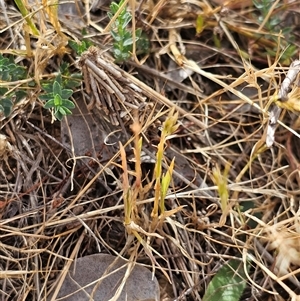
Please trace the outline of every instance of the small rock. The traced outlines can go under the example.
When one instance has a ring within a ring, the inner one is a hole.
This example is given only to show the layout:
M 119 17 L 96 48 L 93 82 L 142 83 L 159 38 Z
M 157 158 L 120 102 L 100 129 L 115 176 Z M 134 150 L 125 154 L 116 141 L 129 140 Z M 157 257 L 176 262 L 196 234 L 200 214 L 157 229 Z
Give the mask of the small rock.
M 65 301 L 86 301 L 90 300 L 99 301 L 107 301 L 114 296 L 124 277 L 128 265 L 126 261 L 118 258 L 111 269 L 107 272 L 108 267 L 115 261 L 117 257 L 107 254 L 95 254 L 75 260 L 70 269 L 57 297 L 57 299 Z M 152 272 L 148 269 L 141 266 L 135 265 L 126 283 L 120 296 L 117 300 L 120 301 L 159 301 L 160 299 L 159 285 L 156 278 L 152 280 Z M 101 283 L 96 280 L 100 279 L 105 272 L 110 275 L 103 279 Z M 90 299 L 90 295 L 95 288 L 95 294 L 93 295 L 93 299 Z M 84 287 L 84 289 L 79 289 Z

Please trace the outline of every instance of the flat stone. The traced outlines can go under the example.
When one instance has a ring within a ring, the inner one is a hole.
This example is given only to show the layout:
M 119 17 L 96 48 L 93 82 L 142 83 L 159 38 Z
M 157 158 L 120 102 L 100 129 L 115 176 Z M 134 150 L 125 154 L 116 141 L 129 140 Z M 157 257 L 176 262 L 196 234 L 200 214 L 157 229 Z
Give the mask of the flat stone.
M 96 254 L 76 259 L 72 264 L 65 280 L 56 299 L 66 301 L 86 301 L 90 300 L 99 301 L 107 301 L 114 296 L 124 277 L 128 265 L 126 261 L 108 254 Z M 152 272 L 148 269 L 142 266 L 136 264 L 127 280 L 117 301 L 160 301 L 160 296 L 159 285 L 156 278 L 152 279 Z M 104 274 L 109 275 L 101 280 L 99 280 Z M 93 290 L 95 290 L 92 300 L 90 297 Z M 110 268 L 109 266 L 116 260 L 116 261 Z

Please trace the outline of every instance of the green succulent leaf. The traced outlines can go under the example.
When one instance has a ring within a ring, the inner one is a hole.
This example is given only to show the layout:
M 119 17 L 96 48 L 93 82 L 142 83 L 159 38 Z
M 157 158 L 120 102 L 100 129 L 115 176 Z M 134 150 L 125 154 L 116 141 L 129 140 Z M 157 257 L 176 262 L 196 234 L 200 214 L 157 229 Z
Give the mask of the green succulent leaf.
M 133 44 L 133 40 L 131 36 L 130 38 L 127 38 L 123 43 L 124 46 L 128 46 Z
M 122 39 L 122 38 L 118 33 L 114 31 L 110 31 L 112 37 L 116 42 L 120 42 Z
M 50 93 L 41 94 L 39 97 L 39 99 L 46 101 L 50 100 L 49 99 L 53 98 L 53 93 L 52 92 Z
M 75 108 L 75 104 L 71 101 L 66 99 L 64 99 L 62 103 L 63 107 L 70 109 L 74 109 Z
M 54 96 L 54 103 L 55 107 L 59 107 L 58 108 L 62 106 L 62 104 L 63 104 L 61 95 L 57 94 Z
M 58 112 L 54 112 L 56 113 L 54 114 L 56 119 L 60 121 L 62 120 L 62 119 L 65 115 L 66 114 L 62 114 L 60 111 L 56 111 Z
M 59 107 L 58 110 L 62 115 L 66 115 L 67 113 L 66 112 L 66 108 L 62 107 Z
M 120 5 L 121 5 L 121 1 L 120 4 L 118 5 L 117 3 L 113 2 L 112 2 L 110 6 L 110 11 L 111 9 L 112 16 L 115 15 L 119 8 L 119 5 Z
M 61 96 L 63 99 L 67 99 L 71 97 L 73 93 L 73 90 L 69 89 L 63 89 L 61 92 Z
M 131 14 L 128 12 L 126 12 L 123 17 L 123 18 L 122 22 L 123 21 L 121 25 L 122 25 L 122 29 L 126 29 L 126 28 L 130 22 L 132 18 Z
M 50 99 L 52 100 L 47 101 L 45 105 L 44 106 L 45 109 L 50 109 L 54 107 L 55 107 L 54 100 L 55 99 Z
M 114 14 L 115 13 L 109 12 L 107 12 L 107 14 L 110 20 L 113 18 Z M 111 10 L 112 10 L 112 9 L 111 8 Z
M 60 110 L 63 115 L 72 114 L 72 112 L 66 107 L 61 107 Z
M 53 95 L 61 95 L 62 93 L 62 88 L 59 82 L 57 81 L 55 81 L 53 85 Z

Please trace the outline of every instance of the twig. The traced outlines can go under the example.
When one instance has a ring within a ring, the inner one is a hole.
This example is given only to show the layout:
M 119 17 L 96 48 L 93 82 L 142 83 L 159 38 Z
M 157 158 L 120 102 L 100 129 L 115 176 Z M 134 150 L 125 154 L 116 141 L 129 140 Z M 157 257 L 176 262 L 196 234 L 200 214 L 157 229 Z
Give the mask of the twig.
M 284 102 L 288 100 L 288 93 L 290 92 L 292 83 L 294 82 L 297 76 L 300 71 L 300 60 L 295 60 L 295 61 L 291 63 L 289 70 L 286 76 L 286 77 L 282 83 L 276 100 L 279 101 Z M 267 132 L 266 143 L 267 147 L 271 147 L 273 145 L 275 138 L 275 133 L 277 122 L 281 113 L 282 109 L 276 105 L 274 105 L 270 111 L 268 129 L 267 127 Z

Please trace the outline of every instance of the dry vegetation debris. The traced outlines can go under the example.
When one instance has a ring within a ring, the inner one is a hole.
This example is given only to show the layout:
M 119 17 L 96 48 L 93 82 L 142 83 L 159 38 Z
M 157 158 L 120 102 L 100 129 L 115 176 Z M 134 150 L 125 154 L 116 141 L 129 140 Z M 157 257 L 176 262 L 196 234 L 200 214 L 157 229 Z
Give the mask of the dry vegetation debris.
M 265 145 L 268 112 L 292 61 L 297 59 L 299 35 L 299 1 L 273 1 L 265 14 L 254 5 L 240 7 L 237 1 L 188 1 L 171 0 L 149 1 L 128 1 L 128 9 L 135 9 L 133 24 L 144 31 L 150 42 L 149 53 L 134 52 L 132 59 L 120 65 L 113 64 L 108 1 L 61 1 L 57 13 L 47 1 L 27 1 L 29 16 L 24 19 L 13 1 L 1 1 L 0 12 L 1 55 L 12 55 L 16 64 L 26 68 L 27 79 L 0 80 L 0 89 L 6 86 L 5 95 L 10 95 L 13 106 L 9 116 L 2 115 L 0 121 L 0 284 L 0 300 L 46 300 L 72 259 L 97 252 L 116 253 L 154 267 L 161 286 L 162 300 L 201 300 L 213 276 L 224 263 L 233 258 L 250 264 L 249 276 L 242 300 L 299 300 L 299 182 L 299 119 L 297 106 L 292 108 L 295 112 L 284 109 L 279 117 L 273 146 L 269 148 Z M 63 61 L 68 62 L 71 74 L 83 70 L 84 80 L 74 89 L 73 100 L 76 105 L 76 119 L 52 122 L 53 117 L 40 98 L 43 82 L 54 79 Z M 89 40 L 95 46 L 79 57 L 68 45 L 68 40 L 78 41 Z M 299 88 L 297 79 L 291 85 L 285 109 L 298 102 Z M 78 130 L 72 130 L 75 121 L 89 130 L 79 137 Z M 28 92 L 16 100 L 15 92 L 20 89 Z M 36 34 L 29 25 L 28 18 L 35 24 Z M 166 188 L 162 182 L 170 180 L 170 186 Z

